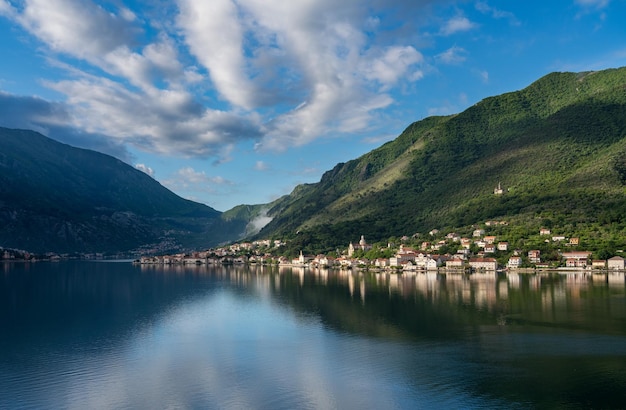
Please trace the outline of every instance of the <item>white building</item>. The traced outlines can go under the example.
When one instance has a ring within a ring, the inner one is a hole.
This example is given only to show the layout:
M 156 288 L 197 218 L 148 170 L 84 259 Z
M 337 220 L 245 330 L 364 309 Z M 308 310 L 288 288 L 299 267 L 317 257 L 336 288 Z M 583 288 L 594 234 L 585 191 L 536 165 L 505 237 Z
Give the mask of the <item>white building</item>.
M 614 256 L 614 257 L 608 259 L 607 262 L 607 268 L 610 270 L 625 270 L 625 259 L 622 257 L 618 256 Z

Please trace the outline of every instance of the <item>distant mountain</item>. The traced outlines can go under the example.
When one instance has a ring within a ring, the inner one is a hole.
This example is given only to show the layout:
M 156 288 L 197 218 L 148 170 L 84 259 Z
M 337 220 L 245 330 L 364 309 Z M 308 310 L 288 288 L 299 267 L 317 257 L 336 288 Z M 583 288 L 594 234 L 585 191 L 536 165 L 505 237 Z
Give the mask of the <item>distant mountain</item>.
M 536 229 L 543 224 L 553 226 L 561 232 L 586 235 L 590 242 L 604 241 L 614 247 L 626 247 L 626 68 L 594 72 L 549 74 L 522 90 L 485 99 L 457 115 L 427 118 L 412 124 L 396 139 L 354 160 L 340 164 L 324 174 L 319 183 L 300 185 L 290 194 L 273 203 L 267 214 L 272 220 L 258 235 L 291 237 L 293 246 L 312 252 L 332 250 L 364 235 L 371 241 L 384 240 L 390 237 L 428 232 L 433 229 L 469 229 L 472 225 L 492 219 L 505 219 L 520 229 Z M 503 189 L 503 195 L 493 194 L 499 183 Z
M 148 175 L 108 155 L 59 143 L 33 131 L 0 128 L 0 246 L 39 252 L 47 251 L 62 252 L 120 252 L 143 248 L 146 252 L 209 247 L 225 241 L 237 240 L 244 231 L 248 221 L 231 218 L 227 221 L 221 218 L 221 213 L 205 205 L 180 198 Z

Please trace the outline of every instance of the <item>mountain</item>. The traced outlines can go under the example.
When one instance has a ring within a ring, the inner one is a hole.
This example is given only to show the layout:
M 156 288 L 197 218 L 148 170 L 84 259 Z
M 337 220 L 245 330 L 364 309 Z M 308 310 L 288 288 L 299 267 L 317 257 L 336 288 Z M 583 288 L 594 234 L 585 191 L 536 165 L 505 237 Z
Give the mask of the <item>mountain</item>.
M 237 239 L 248 223 L 235 218 L 221 219 L 221 213 L 205 205 L 180 198 L 146 174 L 108 155 L 59 143 L 33 131 L 0 128 L 0 246 L 28 250 L 34 252 L 122 252 L 142 248 L 147 252 L 191 248 L 206 248 L 222 242 Z
M 614 247 L 626 247 L 626 68 L 593 72 L 549 74 L 522 90 L 488 98 L 456 115 L 432 117 L 413 123 L 396 139 L 354 160 L 339 164 L 324 174 L 318 183 L 297 186 L 291 194 L 273 203 L 268 212 L 271 221 L 258 235 L 291 237 L 293 246 L 312 252 L 327 251 L 365 235 L 371 241 L 382 241 L 391 237 L 428 232 L 433 229 L 470 229 L 471 225 L 499 219 L 509 222 L 509 234 L 513 236 L 515 230 L 531 230 L 543 225 L 555 226 L 560 232 L 585 235 L 589 241 L 604 241 Z M 494 195 L 494 189 L 499 183 L 503 189 L 503 195 Z

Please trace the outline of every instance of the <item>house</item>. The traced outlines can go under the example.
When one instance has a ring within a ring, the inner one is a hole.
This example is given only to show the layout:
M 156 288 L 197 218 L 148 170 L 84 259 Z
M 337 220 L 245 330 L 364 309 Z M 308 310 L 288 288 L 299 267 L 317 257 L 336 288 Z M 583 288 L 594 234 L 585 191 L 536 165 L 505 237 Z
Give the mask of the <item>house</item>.
M 446 261 L 446 269 L 462 269 L 464 266 L 464 260 L 459 258 L 453 258 Z
M 495 253 L 496 249 L 496 246 L 493 244 L 486 244 L 484 248 L 484 253 Z
M 470 249 L 472 242 L 472 240 L 467 238 L 462 238 L 461 241 L 461 246 L 465 249 Z
M 327 257 L 326 255 L 320 254 L 321 255 L 317 255 L 313 261 L 314 264 L 320 267 L 329 267 L 334 265 L 335 259 L 331 257 Z
M 502 189 L 501 184 L 499 181 L 498 184 L 494 189 L 494 195 L 502 195 L 504 192 L 503 187 Z
M 528 256 L 530 263 L 538 263 L 541 261 L 540 258 L 540 250 L 531 250 L 528 252 Z
M 619 256 L 615 256 L 607 260 L 607 268 L 610 270 L 625 270 L 625 259 Z
M 494 244 L 496 239 L 496 236 L 486 236 L 482 239 L 488 244 Z
M 592 269 L 606 269 L 607 263 L 607 261 L 605 260 L 593 260 L 592 263 Z
M 495 258 L 470 258 L 469 264 L 472 269 L 476 270 L 485 271 L 483 270 L 495 271 L 497 268 L 497 262 Z
M 539 234 L 542 235 L 549 235 L 551 234 L 551 230 L 547 228 L 541 228 Z
M 446 238 L 453 241 L 454 242 L 459 242 L 461 238 L 458 234 L 454 233 L 448 233 L 446 236 Z
M 477 229 L 473 231 L 473 237 L 482 237 L 485 233 L 484 229 Z
M 412 251 L 406 251 L 401 249 L 395 256 L 390 258 L 389 261 L 389 266 L 400 266 L 409 261 L 414 262 L 416 257 L 417 257 L 416 253 Z
M 441 263 L 438 254 L 436 259 L 429 255 L 419 254 L 415 259 L 415 267 L 422 269 L 437 269 L 437 267 L 441 265 Z
M 586 259 L 568 258 L 566 260 L 566 267 L 571 268 L 585 268 L 587 265 L 587 261 Z
M 522 263 L 522 258 L 519 256 L 511 256 L 508 261 L 507 266 L 509 268 L 515 269 L 521 267 Z
M 566 239 L 565 236 L 552 236 L 552 240 L 553 242 L 557 242 L 564 241 Z
M 589 257 L 591 256 L 591 252 L 583 251 L 577 251 L 573 252 L 563 252 L 562 255 L 563 258 L 566 259 L 566 267 L 582 268 L 587 267 Z
M 383 268 L 389 266 L 389 259 L 383 258 L 379 258 L 375 260 L 374 264 L 376 267 Z
M 508 242 L 499 242 L 497 246 L 497 249 L 500 251 L 508 251 Z
M 570 246 L 578 246 L 579 244 L 579 238 L 575 237 L 576 238 L 570 238 L 569 243 Z

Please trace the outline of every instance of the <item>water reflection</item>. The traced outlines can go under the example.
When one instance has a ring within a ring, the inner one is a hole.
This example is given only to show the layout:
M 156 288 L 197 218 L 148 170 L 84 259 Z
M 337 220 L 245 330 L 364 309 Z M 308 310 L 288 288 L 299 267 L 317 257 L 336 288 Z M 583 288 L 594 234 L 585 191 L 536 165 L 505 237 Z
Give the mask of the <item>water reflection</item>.
M 0 407 L 73 407 L 294 408 L 537 407 L 620 407 L 626 400 L 626 292 L 624 274 L 556 273 L 525 275 L 415 273 L 408 275 L 367 272 L 235 266 L 164 266 L 76 262 L 52 264 L 0 264 Z

